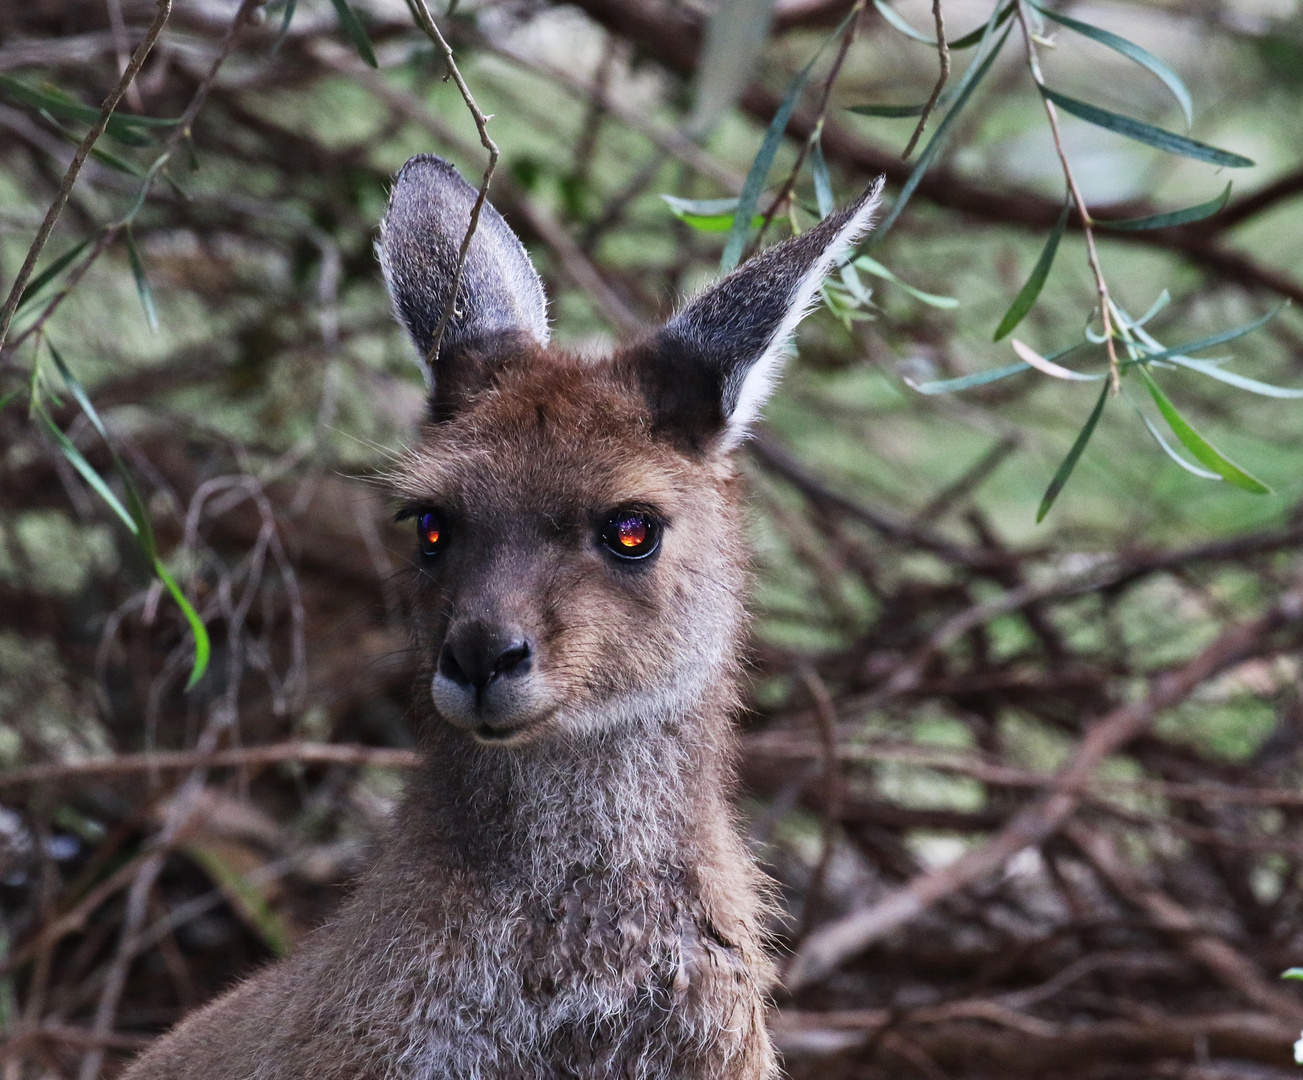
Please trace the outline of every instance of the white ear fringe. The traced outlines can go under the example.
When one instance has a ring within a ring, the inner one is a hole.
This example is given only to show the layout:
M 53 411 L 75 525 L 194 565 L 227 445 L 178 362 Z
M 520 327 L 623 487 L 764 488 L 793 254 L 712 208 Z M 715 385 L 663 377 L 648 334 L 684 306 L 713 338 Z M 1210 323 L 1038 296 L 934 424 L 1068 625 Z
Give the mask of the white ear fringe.
M 791 299 L 787 312 L 762 354 L 746 371 L 739 389 L 736 406 L 728 418 L 721 445 L 722 450 L 730 450 L 741 443 L 776 385 L 789 352 L 793 335 L 798 325 L 815 306 L 821 285 L 828 274 L 870 229 L 879 204 L 885 177 L 880 177 L 858 210 L 836 235 L 801 280 Z

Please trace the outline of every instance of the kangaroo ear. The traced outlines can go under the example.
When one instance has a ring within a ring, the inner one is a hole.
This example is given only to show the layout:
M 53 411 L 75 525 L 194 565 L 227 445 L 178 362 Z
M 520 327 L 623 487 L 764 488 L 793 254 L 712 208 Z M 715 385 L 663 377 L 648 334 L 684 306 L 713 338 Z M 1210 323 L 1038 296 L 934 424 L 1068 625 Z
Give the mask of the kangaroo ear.
M 376 247 L 398 320 L 405 326 L 421 355 L 423 368 L 433 392 L 448 377 L 452 383 L 466 383 L 465 373 L 456 371 L 459 356 L 480 358 L 498 351 L 493 340 L 522 335 L 541 346 L 548 342 L 546 301 L 541 283 L 522 244 L 498 212 L 485 202 L 466 256 L 455 309 L 445 329 L 437 358 L 428 356 L 453 283 L 458 256 L 478 193 L 449 162 L 429 154 L 412 157 L 396 176 Z
M 799 236 L 769 248 L 689 301 L 654 337 L 627 358 L 650 403 L 657 426 L 676 432 L 698 447 L 713 442 L 726 450 L 739 444 L 774 387 L 797 325 L 813 306 L 824 278 L 869 230 L 883 184 L 882 177 L 858 199 Z

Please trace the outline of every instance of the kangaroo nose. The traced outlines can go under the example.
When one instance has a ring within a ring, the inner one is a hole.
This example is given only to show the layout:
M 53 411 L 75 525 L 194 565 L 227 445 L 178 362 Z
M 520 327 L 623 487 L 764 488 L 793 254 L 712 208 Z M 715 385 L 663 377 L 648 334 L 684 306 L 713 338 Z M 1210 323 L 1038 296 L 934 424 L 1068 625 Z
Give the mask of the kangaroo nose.
M 528 641 L 514 631 L 473 623 L 450 632 L 441 650 L 438 668 L 440 674 L 452 681 L 482 692 L 493 680 L 526 674 L 530 668 L 531 652 Z

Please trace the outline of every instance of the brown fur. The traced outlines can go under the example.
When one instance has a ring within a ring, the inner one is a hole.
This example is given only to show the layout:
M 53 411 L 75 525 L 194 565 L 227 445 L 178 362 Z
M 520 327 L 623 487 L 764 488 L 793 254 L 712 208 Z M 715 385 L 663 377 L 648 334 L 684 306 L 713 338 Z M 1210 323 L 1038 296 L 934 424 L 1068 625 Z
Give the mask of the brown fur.
M 773 972 L 765 952 L 763 882 L 733 823 L 729 803 L 745 557 L 732 450 L 773 384 L 788 338 L 833 264 L 868 227 L 875 191 L 801 236 L 765 252 L 688 304 L 662 331 L 622 355 L 591 362 L 549 347 L 542 287 L 518 239 L 487 205 L 467 255 L 463 293 L 426 373 L 431 386 L 431 422 L 390 481 L 414 515 L 437 511 L 444 538 L 412 563 L 413 637 L 424 666 L 415 696 L 426 756 L 377 859 L 339 915 L 288 960 L 270 967 L 182 1024 L 127 1069 L 129 1080 L 762 1080 L 776 1070 L 762 1015 Z M 475 193 L 445 161 L 420 155 L 398 174 L 382 230 L 381 259 L 397 312 L 424 357 L 431 353 Z M 603 527 L 633 509 L 663 526 L 656 554 L 632 563 L 602 546 Z
M 763 998 L 772 974 L 764 952 L 759 878 L 730 821 L 730 712 L 734 704 L 743 555 L 733 473 L 726 458 L 690 456 L 654 437 L 647 404 L 606 365 L 532 348 L 515 356 L 493 385 L 451 422 L 431 425 L 392 480 L 400 497 L 446 509 L 452 530 L 447 567 L 416 574 L 416 638 L 430 677 L 438 643 L 466 591 L 535 620 L 540 669 L 561 709 L 540 722 L 522 747 L 483 746 L 429 714 L 428 695 L 418 693 L 429 761 L 397 815 L 383 854 L 338 918 L 287 962 L 273 966 L 188 1020 L 130 1069 L 127 1080 L 364 1077 L 764 1077 L 774 1066 L 763 1024 Z M 653 573 L 608 567 L 590 541 L 592 514 L 629 503 L 655 506 L 669 523 Z M 512 973 L 505 989 L 483 986 L 493 965 Z M 549 1005 L 566 998 L 569 1015 L 546 1017 Z M 673 675 L 691 667 L 690 686 Z M 612 723 L 610 705 L 627 703 Z

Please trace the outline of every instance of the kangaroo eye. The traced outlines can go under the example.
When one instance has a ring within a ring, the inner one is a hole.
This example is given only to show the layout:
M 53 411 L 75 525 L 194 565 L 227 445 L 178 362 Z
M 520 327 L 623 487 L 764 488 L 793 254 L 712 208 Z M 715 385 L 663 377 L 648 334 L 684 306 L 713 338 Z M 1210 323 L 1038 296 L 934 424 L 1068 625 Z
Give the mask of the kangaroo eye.
M 659 547 L 661 532 L 659 524 L 645 512 L 625 510 L 616 512 L 604 525 L 599 535 L 601 543 L 615 555 L 624 560 L 640 560 L 654 554 Z
M 439 550 L 444 534 L 443 526 L 438 515 L 433 512 L 423 512 L 417 518 L 417 530 L 422 552 L 427 555 L 433 555 Z

